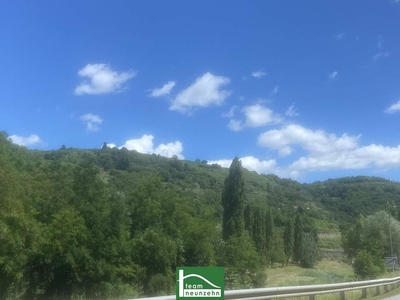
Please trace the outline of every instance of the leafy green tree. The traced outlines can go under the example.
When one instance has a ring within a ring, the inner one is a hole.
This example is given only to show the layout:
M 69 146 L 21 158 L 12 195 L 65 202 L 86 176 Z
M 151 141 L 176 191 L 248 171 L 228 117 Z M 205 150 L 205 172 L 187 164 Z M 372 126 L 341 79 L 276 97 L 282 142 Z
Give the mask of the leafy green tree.
M 260 255 L 263 256 L 265 255 L 266 247 L 266 240 L 265 227 L 264 214 L 259 210 L 261 209 L 256 209 L 254 212 L 253 232 L 253 238 L 257 250 Z
M 238 235 L 242 235 L 244 230 L 244 184 L 243 171 L 241 163 L 239 158 L 235 157 L 229 169 L 229 173 L 225 180 L 222 195 L 223 215 L 222 230 L 223 228 L 222 235 L 224 240 L 228 240 L 231 236 Z
M 358 278 L 362 280 L 366 279 L 370 279 L 374 278 L 380 274 L 384 273 L 384 266 L 382 261 L 378 262 L 376 260 L 373 255 L 372 255 L 366 250 L 360 250 L 357 254 L 354 261 L 353 266 L 354 272 Z
M 253 211 L 252 206 L 248 203 L 245 208 L 244 212 L 245 230 L 247 230 L 248 233 L 251 238 L 253 235 Z
M 302 240 L 302 246 L 301 251 L 300 264 L 301 266 L 306 268 L 310 268 L 314 267 L 314 266 L 318 260 L 319 256 L 319 252 L 318 245 L 316 241 L 314 236 L 310 233 L 303 233 Z
M 294 241 L 294 228 L 293 221 L 289 219 L 288 219 L 286 223 L 284 234 L 284 239 L 283 237 L 284 243 L 284 252 L 286 256 L 286 266 L 293 255 Z
M 299 213 L 297 213 L 295 218 L 294 229 L 294 239 L 293 258 L 294 262 L 299 263 L 301 259 L 302 253 L 303 241 L 302 243 L 303 233 L 303 228 L 302 221 L 301 217 Z
M 219 264 L 225 266 L 225 288 L 228 289 L 250 288 L 261 285 L 263 280 L 266 280 L 262 275 L 262 268 L 261 259 L 257 251 L 254 243 L 249 236 L 245 235 L 239 236 L 232 236 L 229 240 L 225 242 L 220 258 Z
M 271 251 L 272 249 L 274 233 L 274 222 L 272 213 L 271 209 L 268 209 L 266 214 L 265 217 L 265 238 L 266 248 L 267 252 Z

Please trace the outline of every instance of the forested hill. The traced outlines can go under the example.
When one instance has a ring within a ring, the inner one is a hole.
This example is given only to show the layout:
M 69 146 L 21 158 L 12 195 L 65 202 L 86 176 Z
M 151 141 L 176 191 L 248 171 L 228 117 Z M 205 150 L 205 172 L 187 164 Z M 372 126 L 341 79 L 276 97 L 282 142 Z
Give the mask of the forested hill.
M 222 241 L 221 226 L 223 210 L 221 198 L 224 181 L 228 174 L 228 170 L 204 161 L 193 162 L 142 154 L 124 149 L 108 148 L 85 150 L 62 147 L 55 151 L 34 151 L 12 144 L 5 132 L 0 134 L 0 299 L 126 299 L 138 296 L 174 293 L 174 271 L 176 266 L 198 266 L 221 265 L 226 267 L 226 288 L 246 288 L 264 285 L 262 265 L 286 261 L 282 238 L 285 225 L 293 221 L 295 208 L 302 216 L 303 228 L 307 234 L 338 229 L 342 225 L 354 221 L 361 214 L 368 215 L 385 208 L 385 204 L 400 205 L 400 184 L 380 178 L 362 177 L 336 179 L 310 184 L 304 184 L 270 175 L 261 175 L 244 170 L 244 195 L 247 206 L 245 212 L 246 230 L 252 234 Z
M 33 151 L 10 143 L 7 139 L 7 134 L 3 132 L 0 139 L 1 147 L 0 158 L 2 163 L 14 168 L 20 176 L 34 175 L 33 182 L 46 178 L 49 174 L 50 169 L 58 169 L 67 172 L 74 169 L 85 160 L 91 162 L 100 168 L 104 179 L 118 189 L 123 192 L 132 187 L 138 180 L 150 176 L 158 176 L 163 183 L 174 187 L 181 195 L 195 199 L 202 205 L 213 204 L 219 204 L 224 180 L 228 173 L 228 169 L 215 165 L 208 165 L 206 160 L 188 161 L 162 157 L 158 155 L 148 155 L 125 149 L 107 148 L 86 150 L 62 147 L 55 151 Z M 302 206 L 312 208 L 315 213 L 314 218 L 338 224 L 342 222 L 353 222 L 360 214 L 369 215 L 380 209 L 384 209 L 387 202 L 400 206 L 400 183 L 377 177 L 358 176 L 327 180 L 310 184 L 301 184 L 293 180 L 280 178 L 274 175 L 259 175 L 255 172 L 245 170 L 245 195 L 249 201 L 263 207 L 271 206 L 280 209 L 286 209 L 295 206 Z M 32 186 L 30 192 L 35 192 Z

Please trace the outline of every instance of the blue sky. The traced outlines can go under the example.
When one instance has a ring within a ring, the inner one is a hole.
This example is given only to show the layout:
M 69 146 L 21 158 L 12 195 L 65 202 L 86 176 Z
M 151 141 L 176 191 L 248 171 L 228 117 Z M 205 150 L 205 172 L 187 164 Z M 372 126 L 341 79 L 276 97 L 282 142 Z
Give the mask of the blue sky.
M 400 21 L 400 0 L 308 1 L 260 1 L 9 1 L 0 3 L 0 83 L 0 130 L 5 130 L 15 143 L 34 149 L 57 149 L 61 147 L 98 148 L 105 142 L 112 146 L 190 160 L 199 159 L 228 166 L 233 156 L 239 156 L 244 166 L 260 173 L 271 173 L 305 182 L 343 176 L 373 175 L 400 181 Z

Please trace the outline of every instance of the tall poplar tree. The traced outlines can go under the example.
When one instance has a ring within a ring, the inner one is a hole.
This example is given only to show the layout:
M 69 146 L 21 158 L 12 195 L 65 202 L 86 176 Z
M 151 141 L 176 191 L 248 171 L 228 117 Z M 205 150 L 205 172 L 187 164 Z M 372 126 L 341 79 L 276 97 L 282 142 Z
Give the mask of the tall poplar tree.
M 302 253 L 302 243 L 303 231 L 303 227 L 301 217 L 299 213 L 297 213 L 295 218 L 294 229 L 294 243 L 293 256 L 293 260 L 297 263 L 299 263 L 301 259 Z
M 223 218 L 222 231 L 223 239 L 228 240 L 232 236 L 237 235 L 239 236 L 243 234 L 244 230 L 244 184 L 243 171 L 241 163 L 238 157 L 235 157 L 229 169 L 229 175 L 226 177 L 222 194 Z

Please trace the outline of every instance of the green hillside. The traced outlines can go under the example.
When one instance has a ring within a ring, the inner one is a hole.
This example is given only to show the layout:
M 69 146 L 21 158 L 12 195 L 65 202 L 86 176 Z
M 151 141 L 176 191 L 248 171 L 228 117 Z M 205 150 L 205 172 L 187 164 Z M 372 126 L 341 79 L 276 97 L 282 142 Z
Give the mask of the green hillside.
M 0 134 L 0 299 L 115 299 L 145 295 L 168 294 L 174 292 L 174 267 L 182 265 L 198 266 L 219 265 L 227 266 L 227 288 L 264 286 L 261 267 L 285 262 L 282 239 L 286 224 L 294 218 L 294 214 L 301 211 L 305 233 L 319 232 L 318 243 L 323 252 L 341 252 L 340 228 L 345 229 L 356 222 L 359 215 L 370 215 L 385 208 L 387 202 L 400 205 L 400 184 L 376 177 L 352 177 L 305 184 L 271 175 L 260 175 L 243 169 L 245 203 L 251 207 L 251 218 L 258 216 L 262 222 L 267 222 L 270 215 L 273 219 L 273 235 L 259 246 L 254 227 L 251 235 L 227 241 L 221 240 L 221 223 L 223 211 L 221 196 L 228 169 L 202 161 L 195 162 L 142 154 L 124 149 L 109 148 L 86 150 L 62 147 L 55 151 L 34 151 L 12 144 L 4 132 Z

